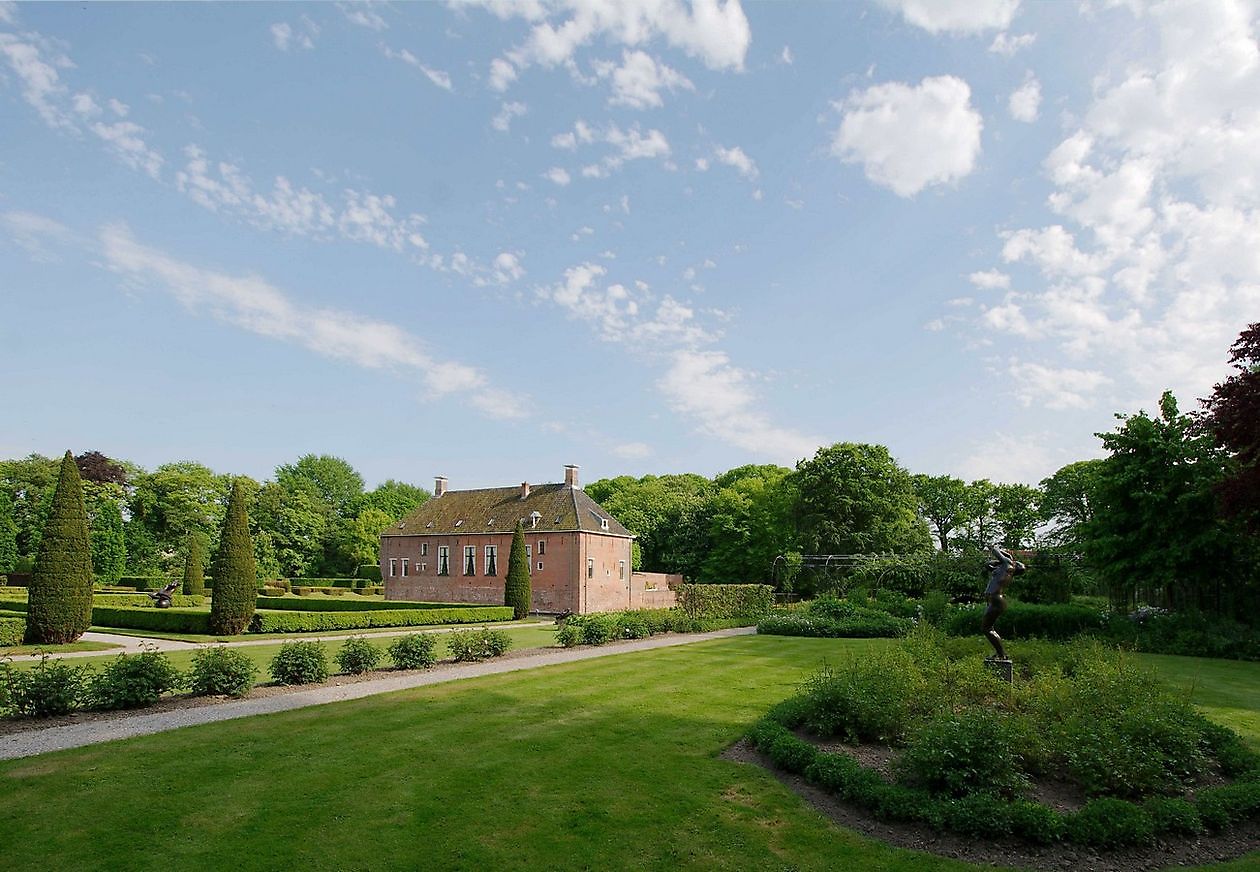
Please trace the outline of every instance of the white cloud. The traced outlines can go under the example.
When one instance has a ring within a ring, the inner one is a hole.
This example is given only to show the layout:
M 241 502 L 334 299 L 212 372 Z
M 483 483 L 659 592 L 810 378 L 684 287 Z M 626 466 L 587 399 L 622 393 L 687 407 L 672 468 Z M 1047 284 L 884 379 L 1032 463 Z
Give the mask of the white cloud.
M 608 101 L 610 105 L 623 105 L 637 110 L 663 106 L 661 91 L 694 90 L 694 84 L 685 76 L 642 51 L 624 50 L 622 57 L 622 65 L 618 66 L 612 62 L 596 62 L 595 69 L 599 79 L 611 79 L 612 93 Z
M 269 29 L 275 47 L 282 51 L 287 51 L 291 48 L 310 50 L 314 48 L 314 38 L 318 36 L 320 28 L 313 20 L 303 14 L 299 21 L 299 25 L 295 27 L 286 22 L 273 23 Z
M 339 2 L 335 4 L 350 22 L 359 26 L 376 31 L 381 31 L 388 29 L 389 25 L 374 9 L 370 0 L 353 0 L 353 2 Z
M 447 72 L 430 67 L 423 62 L 407 49 L 395 50 L 383 43 L 379 47 L 387 59 L 398 60 L 418 70 L 435 85 L 447 91 L 453 91 L 453 84 L 450 76 Z
M 1024 83 L 1009 96 L 1008 107 L 1011 117 L 1018 121 L 1029 123 L 1037 121 L 1042 96 L 1040 84 L 1036 77 L 1030 74 Z
M 523 116 L 527 111 L 527 106 L 522 102 L 515 101 L 502 103 L 500 110 L 491 120 L 491 126 L 498 131 L 505 132 L 509 130 L 513 118 Z
M 629 442 L 614 446 L 610 451 L 616 456 L 621 458 L 630 460 L 641 459 L 651 456 L 652 450 L 646 443 L 640 442 Z
M 1101 387 L 1110 383 L 1111 379 L 1100 372 L 1066 368 L 1059 368 L 1024 362 L 1012 361 L 1009 367 L 1009 372 L 1016 382 L 1016 398 L 1026 407 L 1035 405 L 1057 410 L 1089 407 L 1090 397 Z
M 977 443 L 970 454 L 956 464 L 956 474 L 967 480 L 987 479 L 994 482 L 1036 484 L 1066 464 L 1081 459 L 1081 455 L 1072 447 L 1064 447 L 1061 434 L 1027 433 L 1015 434 L 999 431 Z
M 784 45 L 779 58 L 781 63 L 788 65 L 792 65 L 794 61 L 793 53 L 788 45 Z
M 718 351 L 679 350 L 673 354 L 669 368 L 657 384 L 672 409 L 692 419 L 700 432 L 710 437 L 786 463 L 811 455 L 821 443 L 819 439 L 801 434 L 789 428 L 777 426 L 757 405 L 758 399 L 750 383 L 751 375 L 733 365 L 725 353 Z
M 1030 46 L 1036 41 L 1036 35 L 1031 33 L 1021 34 L 1013 36 L 1004 31 L 996 35 L 988 49 L 989 52 L 1007 57 L 1011 57 L 1022 49 Z
M 69 229 L 59 222 L 38 214 L 24 211 L 0 212 L 0 224 L 8 234 L 11 240 L 25 251 L 34 260 L 41 263 L 53 262 L 56 258 L 47 243 L 61 245 L 73 240 L 73 234 Z
M 580 171 L 582 176 L 588 178 L 604 178 L 618 170 L 628 161 L 655 158 L 668 159 L 671 153 L 670 145 L 662 132 L 653 128 L 644 133 L 637 123 L 624 130 L 616 124 L 610 124 L 601 130 L 593 128 L 580 120 L 575 123 L 573 130 L 554 135 L 551 140 L 552 147 L 575 151 L 580 145 L 602 144 L 612 146 L 612 151 L 604 156 L 599 163 L 584 165 Z
M 21 84 L 23 97 L 49 126 L 63 129 L 75 127 L 74 122 L 63 106 L 67 90 L 57 71 L 57 66 L 67 66 L 68 59 L 60 58 L 46 59 L 35 39 L 25 41 L 11 33 L 0 33 L 0 54 L 7 62 Z
M 425 341 L 389 322 L 373 320 L 345 310 L 306 307 L 257 275 L 234 276 L 194 266 L 138 242 L 125 225 L 110 225 L 101 230 L 100 244 L 107 268 L 128 280 L 165 291 L 193 312 L 206 312 L 219 320 L 258 335 L 299 345 L 321 356 L 346 361 L 362 368 L 417 374 L 430 392 L 438 395 L 457 394 L 480 409 L 494 408 L 496 417 L 502 415 L 499 401 L 503 394 L 490 386 L 488 379 L 478 368 L 454 361 L 436 359 L 426 348 Z
M 519 252 L 502 252 L 493 260 L 494 278 L 498 283 L 505 284 L 520 279 L 526 274 L 522 265 Z
M 496 58 L 491 63 L 489 77 L 490 86 L 493 90 L 501 92 L 506 90 L 518 77 L 516 69 L 506 60 Z
M 967 176 L 973 169 L 981 147 L 982 118 L 970 105 L 970 89 L 966 82 L 952 76 L 924 78 L 918 86 L 896 82 L 877 85 L 854 93 L 842 103 L 843 117 L 831 149 L 845 163 L 861 163 L 868 179 L 908 198 L 929 186 L 949 183 Z
M 901 14 L 908 23 L 933 33 L 973 34 L 995 29 L 1004 30 L 1008 28 L 1019 4 L 1019 0 L 880 0 L 882 5 Z
M 738 146 L 731 148 L 717 146 L 714 155 L 718 162 L 736 169 L 740 175 L 749 180 L 757 180 L 759 173 L 756 163 Z
M 15 23 L 17 15 L 16 8 L 16 3 L 11 0 L 3 0 L 0 4 L 0 23 Z
M 107 145 L 108 149 L 129 166 L 143 171 L 155 179 L 159 179 L 163 157 L 147 145 L 142 136 L 145 132 L 144 128 L 130 121 L 118 121 L 112 123 L 94 122 L 88 128 Z
M 1010 276 L 999 270 L 975 271 L 968 276 L 969 281 L 975 286 L 982 289 L 1004 289 L 1010 287 Z
M 542 175 L 557 185 L 562 186 L 566 186 L 570 184 L 571 180 L 570 174 L 564 169 L 559 167 L 552 167 Z

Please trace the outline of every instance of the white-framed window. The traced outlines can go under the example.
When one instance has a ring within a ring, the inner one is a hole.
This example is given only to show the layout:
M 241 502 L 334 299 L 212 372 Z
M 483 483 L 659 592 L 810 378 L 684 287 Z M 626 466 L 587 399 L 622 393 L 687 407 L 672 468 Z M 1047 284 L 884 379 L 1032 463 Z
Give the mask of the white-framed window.
M 532 566 L 532 546 L 528 545 L 525 546 L 527 562 L 527 566 Z M 532 572 L 532 568 L 530 571 Z
M 429 546 L 427 542 L 422 542 L 420 549 L 420 556 L 428 556 L 429 550 Z
M 440 577 L 449 575 L 449 546 L 438 546 L 438 558 L 437 573 Z
M 498 549 L 497 545 L 485 545 L 485 576 L 492 577 L 497 575 L 497 553 Z
M 427 571 L 427 563 L 422 561 L 419 565 L 419 573 L 423 573 Z
M 619 575 L 619 579 L 625 580 L 626 576 L 626 560 L 618 560 Z
M 538 552 L 539 556 L 545 555 L 545 540 L 538 540 Z
M 475 576 L 475 569 L 476 547 L 471 545 L 464 548 L 464 576 Z
M 587 558 L 587 578 L 591 580 L 594 576 L 594 572 L 595 562 L 594 558 Z
M 541 560 L 537 564 L 537 570 L 541 572 L 544 568 L 544 564 Z
M 408 577 L 409 558 L 401 558 L 401 577 Z
M 607 519 L 601 518 L 600 521 L 601 526 L 601 530 L 608 530 L 609 528 Z
M 397 562 L 396 558 L 389 558 L 389 577 L 396 577 L 397 567 Z

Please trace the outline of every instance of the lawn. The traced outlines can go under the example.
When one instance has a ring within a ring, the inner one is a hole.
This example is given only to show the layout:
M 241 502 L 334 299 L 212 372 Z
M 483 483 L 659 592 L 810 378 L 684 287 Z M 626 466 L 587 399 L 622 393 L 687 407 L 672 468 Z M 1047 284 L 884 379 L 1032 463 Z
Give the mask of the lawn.
M 110 643 L 87 641 L 79 641 L 62 645 L 22 645 L 6 648 L 0 648 L 0 658 L 9 655 L 37 654 L 43 651 L 62 653 L 97 651 L 103 651 L 119 647 Z
M 460 681 L 329 706 L 200 727 L 0 764 L 9 814 L 0 837 L 6 869 L 205 869 L 229 863 L 237 870 L 289 868 L 334 869 L 890 869 L 911 872 L 971 868 L 955 861 L 893 849 L 831 825 L 765 771 L 720 759 L 719 753 L 821 661 L 858 654 L 874 643 L 858 640 L 740 637 L 512 674 Z M 1225 869 L 1255 868 L 1255 854 Z M 1199 682 L 1206 689 L 1215 677 L 1204 673 Z

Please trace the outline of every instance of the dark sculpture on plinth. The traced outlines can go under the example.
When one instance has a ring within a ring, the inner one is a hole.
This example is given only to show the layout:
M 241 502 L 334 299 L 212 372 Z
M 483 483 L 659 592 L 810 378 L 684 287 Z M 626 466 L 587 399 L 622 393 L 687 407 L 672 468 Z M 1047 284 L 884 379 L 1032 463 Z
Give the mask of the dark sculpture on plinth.
M 1022 574 L 1026 569 L 1025 565 L 1015 560 L 1012 554 L 994 544 L 989 549 L 996 559 L 985 564 L 990 571 L 990 578 L 985 594 L 988 604 L 982 620 L 982 632 L 994 649 L 995 655 L 987 660 L 1009 664 L 1010 660 L 1006 653 L 1000 635 L 993 629 L 997 620 L 1007 607 L 1004 592 L 1011 579 L 1016 575 Z
M 180 581 L 173 581 L 160 591 L 145 593 L 148 597 L 154 600 L 156 608 L 170 608 L 172 605 L 172 596 L 176 588 L 180 586 Z

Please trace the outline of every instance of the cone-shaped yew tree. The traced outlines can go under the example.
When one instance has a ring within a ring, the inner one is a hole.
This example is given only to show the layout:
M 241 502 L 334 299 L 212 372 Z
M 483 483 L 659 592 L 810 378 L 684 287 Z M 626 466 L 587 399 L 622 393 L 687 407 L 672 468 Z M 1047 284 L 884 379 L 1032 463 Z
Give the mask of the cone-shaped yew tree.
M 521 524 L 518 522 L 512 542 L 505 586 L 505 605 L 513 607 L 516 619 L 522 619 L 528 615 L 531 602 L 531 590 L 529 558 L 526 552 L 525 538 Z
M 64 644 L 77 640 L 91 625 L 93 581 L 88 525 L 79 472 L 72 455 L 68 450 L 63 459 L 49 514 L 43 530 L 30 582 L 27 618 L 27 640 L 39 644 Z
M 194 531 L 188 534 L 186 545 L 186 553 L 182 589 L 182 593 L 186 595 L 204 595 L 205 590 L 204 579 L 205 547 L 200 534 Z
M 210 619 L 210 632 L 215 635 L 227 636 L 240 634 L 247 628 L 254 613 L 257 595 L 255 558 L 246 509 L 246 496 L 242 481 L 234 481 L 223 523 L 219 547 L 212 564 L 213 585 Z

